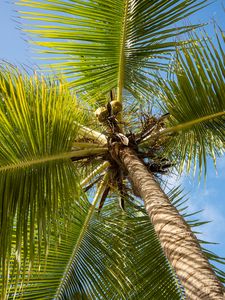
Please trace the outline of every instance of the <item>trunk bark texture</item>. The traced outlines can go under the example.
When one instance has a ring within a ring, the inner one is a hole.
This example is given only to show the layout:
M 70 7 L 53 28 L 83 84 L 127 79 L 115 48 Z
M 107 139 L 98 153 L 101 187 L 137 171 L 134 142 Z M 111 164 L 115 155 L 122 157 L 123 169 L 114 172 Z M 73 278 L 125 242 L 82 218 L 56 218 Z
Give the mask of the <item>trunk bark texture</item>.
M 207 259 L 203 254 L 197 239 L 186 222 L 179 214 L 177 210 L 171 204 L 168 198 L 155 180 L 153 176 L 139 159 L 134 151 L 127 146 L 117 152 L 117 157 L 128 172 L 128 176 L 132 180 L 134 187 L 144 201 L 147 212 L 158 236 L 162 247 L 165 254 L 175 271 L 180 281 L 184 288 L 187 299 L 196 300 L 225 300 L 224 288 L 212 269 Z

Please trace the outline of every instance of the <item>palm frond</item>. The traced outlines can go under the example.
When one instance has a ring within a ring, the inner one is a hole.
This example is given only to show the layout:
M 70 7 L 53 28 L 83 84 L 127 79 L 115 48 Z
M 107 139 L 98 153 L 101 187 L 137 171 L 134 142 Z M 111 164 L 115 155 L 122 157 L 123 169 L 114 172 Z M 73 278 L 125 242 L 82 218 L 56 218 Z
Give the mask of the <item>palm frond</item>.
M 170 113 L 166 129 L 162 130 L 160 135 L 172 134 L 171 142 L 170 146 L 171 152 L 180 163 L 180 172 L 182 172 L 185 162 L 188 172 L 194 161 L 194 170 L 199 165 L 200 173 L 203 166 L 206 168 L 206 156 L 209 154 L 215 160 L 216 155 L 224 151 L 225 109 L 225 79 L 224 48 L 225 40 L 223 35 L 217 35 L 217 48 L 207 36 L 194 36 L 195 40 L 190 47 L 183 47 L 178 50 L 177 55 L 177 62 L 175 65 L 176 76 L 172 77 L 167 81 L 160 80 L 160 84 L 162 88 L 162 98 L 164 102 L 164 109 Z
M 28 32 L 38 39 L 34 42 L 40 51 L 48 55 L 48 59 L 56 60 L 52 66 L 57 70 L 64 73 L 70 80 L 70 85 L 81 91 L 92 95 L 92 103 L 105 97 L 108 92 L 114 88 L 118 88 L 117 96 L 121 100 L 123 88 L 127 89 L 137 97 L 147 93 L 151 84 L 152 71 L 165 68 L 165 60 L 180 42 L 173 40 L 176 36 L 197 27 L 195 26 L 178 26 L 174 29 L 176 22 L 180 21 L 205 5 L 207 1 L 203 0 L 193 0 L 189 1 L 175 0 L 169 2 L 165 0 L 155 1 L 148 1 L 118 0 L 114 1 L 106 0 L 89 1 L 81 0 L 77 1 L 59 0 L 51 1 L 21 0 L 17 3 L 24 7 L 21 12 L 22 17 L 28 20 Z M 28 8 L 32 6 L 32 12 Z
M 0 70 L 0 187 L 1 194 L 0 201 L 0 266 L 2 273 L 1 278 L 3 282 L 7 281 L 8 268 L 10 264 L 10 254 L 16 255 L 16 259 L 20 265 L 22 257 L 32 263 L 36 255 L 40 255 L 41 244 L 48 245 L 49 235 L 53 227 L 57 229 L 58 224 L 57 220 L 63 215 L 65 216 L 65 225 L 71 217 L 70 208 L 75 198 L 79 199 L 80 194 L 79 173 L 72 163 L 72 159 L 89 156 L 95 153 L 99 154 L 103 151 L 101 147 L 95 149 L 72 150 L 74 140 L 79 134 L 79 126 L 74 121 L 82 123 L 83 115 L 78 108 L 75 96 L 68 89 L 66 84 L 53 78 L 39 77 L 35 75 L 31 77 L 10 66 L 3 66 Z
M 118 299 L 153 299 L 182 299 L 182 290 L 163 253 L 156 235 L 144 211 L 130 203 L 126 212 L 121 210 L 112 198 L 103 208 L 100 214 L 84 201 L 82 206 L 73 207 L 74 217 L 64 233 L 60 235 L 61 241 L 56 245 L 55 241 L 57 237 L 53 233 L 47 258 L 44 254 L 40 263 L 35 265 L 28 279 L 23 281 L 23 286 L 17 289 L 16 293 L 13 285 L 16 281 L 11 281 L 9 299 L 29 299 L 38 299 L 42 298 L 49 299 L 55 298 L 60 299 L 79 299 L 79 295 L 82 295 L 81 299 Z M 71 272 L 64 272 L 69 263 Z M 56 291 L 60 287 L 61 292 L 56 295 Z
M 91 205 L 87 199 L 76 200 L 72 207 L 72 217 L 66 227 L 62 218 L 58 219 L 59 225 L 58 231 L 51 231 L 49 246 L 47 255 L 43 250 L 40 258 L 36 258 L 33 266 L 29 269 L 29 260 L 25 266 L 19 269 L 19 273 L 15 273 L 15 264 L 11 264 L 11 271 L 8 284 L 7 294 L 9 299 L 51 299 L 55 298 L 60 299 L 79 299 L 79 294 L 81 299 L 114 299 L 125 299 L 125 291 L 129 286 L 123 273 L 120 269 L 120 264 L 122 264 L 122 258 L 114 248 L 115 241 L 126 237 L 120 233 L 120 226 L 117 226 L 117 219 L 112 219 L 105 221 L 100 218 L 95 207 L 104 189 L 108 174 L 102 181 Z

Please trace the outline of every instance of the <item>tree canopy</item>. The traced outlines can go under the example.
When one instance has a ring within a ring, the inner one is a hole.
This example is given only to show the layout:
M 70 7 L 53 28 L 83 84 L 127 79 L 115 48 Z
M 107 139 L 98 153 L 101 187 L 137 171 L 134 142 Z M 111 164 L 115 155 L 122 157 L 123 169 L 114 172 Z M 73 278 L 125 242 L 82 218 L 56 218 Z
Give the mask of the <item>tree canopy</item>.
M 180 173 L 195 171 L 207 173 L 206 163 L 209 156 L 214 160 L 224 152 L 225 107 L 225 70 L 224 33 L 219 27 L 215 33 L 216 45 L 204 31 L 199 32 L 200 24 L 184 26 L 181 21 L 206 5 L 210 1 L 184 0 L 165 1 L 131 0 L 75 0 L 19 0 L 21 17 L 28 22 L 23 29 L 36 38 L 31 40 L 39 51 L 53 63 L 45 65 L 48 71 L 47 75 L 31 74 L 8 64 L 3 64 L 0 69 L 0 229 L 0 284 L 3 299 L 186 299 L 184 287 L 165 250 L 154 223 L 139 192 L 120 156 L 121 149 L 126 148 L 132 149 L 164 193 L 166 198 L 194 232 L 204 223 L 185 213 L 185 197 L 180 186 L 168 191 L 165 177 L 172 172 Z M 225 273 L 213 265 L 216 261 L 224 264 L 224 259 L 205 249 L 206 242 L 199 240 L 203 257 L 207 257 L 219 283 L 225 283 Z

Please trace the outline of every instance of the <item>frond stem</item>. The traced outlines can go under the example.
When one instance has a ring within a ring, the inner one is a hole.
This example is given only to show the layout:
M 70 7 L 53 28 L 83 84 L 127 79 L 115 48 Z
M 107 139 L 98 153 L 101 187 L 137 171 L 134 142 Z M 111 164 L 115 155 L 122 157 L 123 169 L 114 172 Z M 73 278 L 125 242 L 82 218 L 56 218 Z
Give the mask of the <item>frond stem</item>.
M 71 267 L 84 237 L 90 221 L 92 217 L 95 210 L 95 208 L 106 186 L 108 179 L 108 174 L 109 173 L 105 174 L 96 192 L 95 196 L 87 214 L 78 238 L 72 254 L 70 259 L 66 267 L 64 274 L 57 291 L 55 296 L 54 299 L 58 299 L 59 295 L 60 297 L 61 290 L 63 287 L 64 281 L 69 275 Z
M 94 149 L 89 149 L 74 151 L 56 154 L 38 158 L 31 160 L 24 161 L 20 161 L 17 163 L 4 166 L 0 167 L 0 172 L 16 169 L 20 169 L 23 168 L 48 162 L 58 160 L 73 158 L 80 158 L 87 157 L 93 155 L 103 154 L 107 152 L 108 148 L 92 148 Z
M 101 173 L 108 167 L 110 166 L 110 163 L 107 161 L 106 161 L 100 165 L 96 168 L 81 182 L 81 186 L 84 187 L 92 178 Z
M 181 131 L 198 124 L 204 122 L 204 121 L 208 121 L 222 116 L 225 115 L 225 114 L 224 110 L 223 112 L 219 112 L 214 114 L 209 115 L 193 120 L 168 128 L 165 129 L 160 132 L 160 135 L 163 135 L 169 133 Z
M 103 146 L 100 144 L 88 142 L 87 143 L 83 142 L 74 142 L 72 145 L 72 147 L 81 149 L 94 148 L 98 148 Z
M 124 12 L 122 28 L 122 35 L 120 49 L 119 65 L 118 78 L 117 98 L 118 101 L 122 102 L 122 94 L 124 85 L 125 71 L 125 55 L 126 37 L 126 28 L 127 24 L 128 8 L 128 0 L 125 0 Z
M 103 134 L 97 131 L 91 129 L 85 126 L 78 123 L 79 122 L 74 121 L 75 124 L 79 126 L 79 129 L 81 133 L 82 134 L 86 137 L 90 138 L 91 139 L 92 139 L 98 143 L 103 144 L 103 145 L 107 144 L 107 137 Z
M 159 132 L 152 134 L 149 135 L 140 143 L 143 144 L 153 138 L 154 139 L 160 136 L 168 134 L 177 132 L 188 129 L 188 128 L 196 125 L 203 122 L 212 120 L 220 117 L 225 115 L 225 112 L 223 111 L 221 112 L 220 112 L 195 119 L 169 128 L 164 129 Z

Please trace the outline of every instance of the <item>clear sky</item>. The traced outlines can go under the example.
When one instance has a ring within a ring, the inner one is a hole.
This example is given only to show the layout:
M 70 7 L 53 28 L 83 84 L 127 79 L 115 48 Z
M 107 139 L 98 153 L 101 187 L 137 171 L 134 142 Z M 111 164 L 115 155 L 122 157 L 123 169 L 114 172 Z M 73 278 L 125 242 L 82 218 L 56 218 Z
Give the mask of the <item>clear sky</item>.
M 225 257 L 225 157 L 221 157 L 218 161 L 217 173 L 214 169 L 211 162 L 209 162 L 207 179 L 205 185 L 202 181 L 199 185 L 196 178 L 193 180 L 192 178 L 182 177 L 180 180 L 184 187 L 186 192 L 189 192 L 190 202 L 189 200 L 190 211 L 197 211 L 203 209 L 203 212 L 199 214 L 200 219 L 213 221 L 209 224 L 205 225 L 200 230 L 205 233 L 200 238 L 213 242 L 219 242 L 221 245 L 211 246 L 211 248 L 218 254 Z M 31 50 L 26 40 L 26 36 L 19 30 L 20 24 L 16 14 L 16 7 L 11 0 L 0 0 L 0 60 L 6 60 L 17 65 L 24 64 L 34 68 L 39 63 L 33 58 L 35 55 Z M 225 0 L 217 0 L 202 11 L 197 13 L 190 19 L 191 23 L 200 22 L 207 22 L 214 19 L 218 22 L 221 27 L 225 30 Z M 212 31 L 208 25 L 208 33 L 212 35 Z

